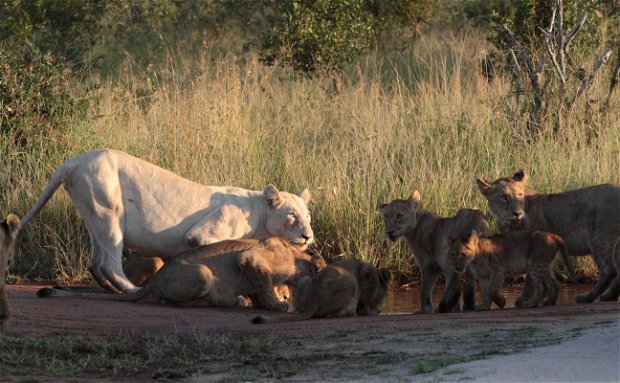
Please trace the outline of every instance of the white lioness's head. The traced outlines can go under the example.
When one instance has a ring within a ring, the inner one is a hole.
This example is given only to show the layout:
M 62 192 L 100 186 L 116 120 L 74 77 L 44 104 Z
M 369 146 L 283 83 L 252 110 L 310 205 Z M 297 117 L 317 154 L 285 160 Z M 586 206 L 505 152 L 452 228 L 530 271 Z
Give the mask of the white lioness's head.
M 268 208 L 266 227 L 269 236 L 273 236 L 283 238 L 303 251 L 314 241 L 313 231 L 311 227 L 311 217 L 307 206 L 310 196 L 308 190 L 306 189 L 298 195 L 285 192 L 281 192 L 274 186 L 270 184 L 264 188 L 263 195 L 266 201 Z
M 383 219 L 385 228 L 384 230 L 386 237 L 393 241 L 395 241 L 402 236 L 409 230 L 414 228 L 417 224 L 417 213 L 420 209 L 420 193 L 416 190 L 409 199 L 396 199 L 386 204 L 382 203 L 378 205 L 377 209 Z
M 480 191 L 488 199 L 489 208 L 500 224 L 510 227 L 516 227 L 526 218 L 525 207 L 525 201 L 527 176 L 524 171 L 520 170 L 514 174 L 511 178 L 500 178 L 492 182 L 482 179 L 477 179 L 476 181 Z
M 19 217 L 13 214 L 9 214 L 4 221 L 0 222 L 0 261 L 5 262 L 8 267 L 14 262 L 15 242 L 16 238 L 21 226 Z

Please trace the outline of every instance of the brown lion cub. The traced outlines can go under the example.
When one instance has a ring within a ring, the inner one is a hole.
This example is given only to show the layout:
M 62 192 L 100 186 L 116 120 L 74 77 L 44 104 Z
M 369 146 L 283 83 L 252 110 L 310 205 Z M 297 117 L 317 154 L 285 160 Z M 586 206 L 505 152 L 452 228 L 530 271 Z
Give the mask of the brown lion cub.
M 421 270 L 421 308 L 415 313 L 431 313 L 433 309 L 431 299 L 431 293 L 441 271 L 446 273 L 446 288 L 437 311 L 443 313 L 458 309 L 461 292 L 460 280 L 462 276 L 455 271 L 447 254 L 447 250 L 443 241 L 444 236 L 456 238 L 466 236 L 473 230 L 486 234 L 489 233 L 489 224 L 482 212 L 476 209 L 460 209 L 455 216 L 446 218 L 440 217 L 422 208 L 420 201 L 420 193 L 416 190 L 409 199 L 396 199 L 386 204 L 379 204 L 378 211 L 383 218 L 385 227 L 385 234 L 390 240 L 395 241 L 402 236 L 406 239 L 408 246 Z M 474 283 L 473 278 L 468 272 L 463 293 L 464 309 L 474 309 Z
M 390 271 L 386 269 L 378 269 L 366 262 L 351 259 L 342 261 L 328 266 L 322 270 L 314 277 L 304 277 L 299 283 L 294 294 L 294 305 L 299 314 L 294 316 L 278 318 L 270 318 L 259 316 L 252 319 L 253 324 L 298 321 L 314 318 L 341 317 L 358 315 L 363 316 L 376 315 L 380 314 L 380 307 L 387 293 L 391 277 Z
M 8 323 L 11 313 L 6 290 L 6 276 L 9 267 L 12 263 L 14 259 L 15 244 L 15 240 L 21 226 L 19 217 L 13 214 L 9 214 L 5 220 L 0 223 L 0 332 L 2 332 Z
M 506 303 L 505 297 L 501 295 L 500 291 L 503 285 L 506 275 L 518 275 L 526 272 L 531 279 L 533 287 L 532 291 L 526 290 L 515 303 L 515 307 L 526 308 L 531 308 L 539 306 L 541 302 L 545 305 L 554 305 L 558 297 L 560 286 L 555 279 L 552 269 L 558 254 L 567 255 L 567 250 L 562 238 L 552 233 L 540 231 L 528 232 L 515 232 L 483 238 L 479 237 L 476 231 L 472 231 L 470 237 L 453 240 L 448 238 L 450 256 L 453 262 L 455 270 L 463 273 L 468 266 L 479 281 L 483 302 L 477 309 L 489 310 L 493 301 L 502 309 Z
M 193 249 L 180 254 L 170 260 L 140 289 L 132 293 L 120 294 L 90 293 L 44 288 L 37 293 L 40 297 L 59 296 L 121 301 L 138 301 L 149 297 L 153 297 L 170 304 L 217 307 L 231 307 L 240 305 L 239 295 L 250 295 L 254 298 L 253 302 L 257 307 L 286 312 L 289 306 L 277 296 L 274 287 L 285 284 L 295 285 L 305 276 L 313 276 L 327 264 L 320 255 L 309 256 L 287 241 L 276 237 L 264 240 L 226 240 Z
M 600 296 L 600 301 L 617 301 L 620 294 L 620 185 L 608 183 L 552 194 L 539 193 L 526 187 L 528 177 L 523 170 L 517 172 L 511 177 L 503 177 L 491 182 L 483 179 L 477 179 L 478 187 L 487 200 L 491 211 L 496 218 L 502 232 L 524 230 L 530 231 L 537 230 L 548 231 L 559 235 L 565 240 L 570 256 L 583 256 L 591 254 L 598 267 L 600 276 L 592 291 L 575 297 L 577 303 L 592 302 Z

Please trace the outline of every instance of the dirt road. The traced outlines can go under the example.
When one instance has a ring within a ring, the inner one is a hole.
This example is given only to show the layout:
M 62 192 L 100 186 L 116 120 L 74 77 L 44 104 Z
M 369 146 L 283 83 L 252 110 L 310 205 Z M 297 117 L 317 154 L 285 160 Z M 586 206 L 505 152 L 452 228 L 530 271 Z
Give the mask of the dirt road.
M 133 337 L 138 338 L 159 338 L 226 337 L 232 339 L 270 339 L 270 347 L 263 356 L 238 363 L 206 362 L 182 368 L 165 368 L 172 371 L 172 376 L 190 381 L 426 381 L 451 381 L 450 365 L 561 343 L 600 328 L 617 328 L 620 322 L 620 303 L 573 304 L 526 310 L 512 309 L 446 314 L 412 315 L 382 315 L 378 317 L 364 317 L 306 321 L 281 325 L 252 325 L 249 320 L 258 314 L 274 316 L 287 315 L 251 309 L 180 308 L 160 305 L 155 300 L 135 303 L 91 301 L 69 298 L 36 298 L 36 286 L 9 286 L 9 296 L 15 314 L 8 334 L 18 338 L 61 338 L 72 334 L 95 338 Z M 82 378 L 64 377 L 68 380 L 101 379 L 120 380 L 112 373 L 96 376 L 85 374 Z M 156 376 L 150 371 L 137 371 L 130 380 L 149 380 Z M 18 381 L 21 377 L 12 375 L 0 380 Z M 50 377 L 33 370 L 33 376 Z M 620 340 L 615 336 L 608 340 L 617 344 Z M 436 375 L 438 371 L 447 370 L 447 375 Z

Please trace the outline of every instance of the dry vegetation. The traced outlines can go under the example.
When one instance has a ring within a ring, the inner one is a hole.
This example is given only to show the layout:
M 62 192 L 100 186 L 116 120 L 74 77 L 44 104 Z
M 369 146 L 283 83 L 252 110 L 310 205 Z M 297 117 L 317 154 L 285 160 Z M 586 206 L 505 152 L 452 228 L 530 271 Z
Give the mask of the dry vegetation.
M 411 48 L 387 59 L 370 54 L 350 73 L 341 75 L 341 92 L 335 93 L 331 78 L 297 78 L 285 70 L 261 64 L 253 54 L 242 58 L 227 56 L 213 62 L 206 53 L 203 60 L 171 59 L 166 69 L 136 74 L 126 71 L 124 81 L 104 83 L 98 90 L 88 119 L 76 121 L 63 133 L 43 141 L 40 156 L 13 150 L 6 143 L 6 157 L 0 159 L 5 182 L 11 184 L 0 198 L 5 209 L 23 215 L 43 188 L 52 172 L 62 161 L 77 153 L 101 147 L 120 149 L 160 165 L 200 183 L 260 189 L 267 183 L 273 183 L 282 189 L 297 192 L 308 186 L 313 195 L 312 212 L 319 249 L 326 254 L 348 253 L 394 269 L 409 270 L 405 246 L 389 244 L 383 237 L 382 226 L 375 210 L 376 202 L 405 197 L 418 188 L 426 207 L 442 215 L 452 214 L 461 207 L 487 208 L 475 185 L 475 177 L 495 178 L 523 168 L 531 174 L 531 187 L 545 192 L 560 191 L 603 182 L 620 182 L 620 104 L 617 91 L 608 113 L 586 108 L 585 97 L 565 119 L 564 129 L 554 136 L 550 126 L 535 138 L 511 120 L 512 87 L 510 74 L 498 73 L 490 79 L 481 74 L 489 46 L 476 32 L 461 35 L 420 37 Z M 29 277 L 50 277 L 50 269 L 63 281 L 86 277 L 85 266 L 90 243 L 67 196 L 60 192 L 26 231 L 18 254 L 17 274 Z M 605 100 L 611 70 L 608 66 L 591 87 L 589 98 Z M 590 260 L 578 262 L 578 272 L 593 273 Z

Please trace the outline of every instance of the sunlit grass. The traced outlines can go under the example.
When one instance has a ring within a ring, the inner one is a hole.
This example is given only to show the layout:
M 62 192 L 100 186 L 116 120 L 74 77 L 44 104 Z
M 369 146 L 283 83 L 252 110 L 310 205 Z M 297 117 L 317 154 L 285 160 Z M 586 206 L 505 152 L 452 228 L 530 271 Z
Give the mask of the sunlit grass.
M 593 113 L 589 119 L 573 117 L 556 138 L 547 131 L 534 140 L 511 119 L 512 92 L 509 74 L 487 79 L 479 71 L 489 47 L 483 39 L 473 33 L 465 36 L 421 37 L 410 49 L 383 59 L 371 54 L 352 71 L 342 76 L 342 92 L 336 93 L 329 78 L 298 78 L 281 69 L 262 65 L 253 53 L 243 57 L 226 56 L 217 60 L 187 61 L 180 57 L 163 69 L 146 71 L 138 75 L 129 72 L 118 81 L 104 83 L 97 93 L 90 120 L 73 122 L 55 151 L 48 147 L 56 143 L 42 141 L 44 157 L 31 153 L 15 153 L 16 158 L 2 158 L 5 188 L 1 206 L 23 216 L 58 165 L 74 154 L 104 146 L 124 150 L 202 184 L 231 185 L 258 190 L 271 182 L 281 189 L 297 193 L 307 186 L 312 194 L 312 213 L 319 249 L 326 255 L 345 253 L 405 271 L 409 269 L 405 246 L 386 242 L 381 222 L 375 210 L 378 202 L 407 197 L 417 188 L 421 193 L 424 206 L 440 215 L 451 215 L 464 206 L 488 209 L 473 180 L 478 177 L 493 179 L 523 168 L 530 173 L 531 187 L 548 193 L 604 182 L 620 182 L 620 132 L 617 96 L 609 114 Z M 89 241 L 67 196 L 62 192 L 55 196 L 22 236 L 16 271 L 26 275 L 69 279 L 86 275 L 84 261 L 88 255 Z M 592 97 L 606 97 L 608 80 L 593 83 Z M 592 262 L 579 262 L 579 271 L 593 274 Z M 575 116 L 585 113 L 582 105 L 575 110 Z

